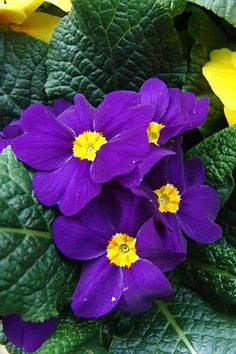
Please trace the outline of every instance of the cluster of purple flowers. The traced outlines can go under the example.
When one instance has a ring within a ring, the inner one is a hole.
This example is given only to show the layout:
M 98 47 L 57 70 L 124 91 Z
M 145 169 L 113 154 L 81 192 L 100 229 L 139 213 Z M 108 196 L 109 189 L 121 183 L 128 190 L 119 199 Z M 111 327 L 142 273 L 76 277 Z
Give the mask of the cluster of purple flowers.
M 172 287 L 164 273 L 172 270 L 186 258 L 186 236 L 199 243 L 208 243 L 216 241 L 221 235 L 221 229 L 214 221 L 219 209 L 219 199 L 216 192 L 210 187 L 204 184 L 204 166 L 199 158 L 184 162 L 180 136 L 186 131 L 197 127 L 203 123 L 208 113 L 208 99 L 197 100 L 194 94 L 176 89 L 170 89 L 159 79 L 149 79 L 143 85 L 139 93 L 128 91 L 119 91 L 108 94 L 98 108 L 93 108 L 82 94 L 75 95 L 74 104 L 59 99 L 52 108 L 40 104 L 34 104 L 24 111 L 20 119 L 4 129 L 0 138 L 0 149 L 10 143 L 18 159 L 37 171 L 33 178 L 33 189 L 39 201 L 46 206 L 57 205 L 63 215 L 56 218 L 52 228 L 53 239 L 58 249 L 66 256 L 74 260 L 82 261 L 82 269 L 78 285 L 73 295 L 71 306 L 75 314 L 80 317 L 98 317 L 106 314 L 116 307 L 126 312 L 137 313 L 148 310 L 152 305 L 153 300 L 172 296 L 173 292 Z

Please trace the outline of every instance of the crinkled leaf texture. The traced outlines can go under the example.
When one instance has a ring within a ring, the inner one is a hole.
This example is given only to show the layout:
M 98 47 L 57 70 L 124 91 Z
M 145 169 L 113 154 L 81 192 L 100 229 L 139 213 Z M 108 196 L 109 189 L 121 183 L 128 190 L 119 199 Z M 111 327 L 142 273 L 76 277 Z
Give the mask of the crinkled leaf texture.
M 2 127 L 18 116 L 22 110 L 32 103 L 46 101 L 46 96 L 44 86 L 47 77 L 46 68 L 47 44 L 34 38 L 22 33 L 8 32 L 0 32 L 0 127 Z
M 195 289 L 200 291 L 211 298 L 214 296 L 218 299 L 225 305 L 236 305 L 236 269 L 235 265 L 236 255 L 236 249 L 223 240 L 221 240 L 216 243 L 208 245 L 190 244 L 188 248 L 188 255 L 187 262 L 184 263 L 177 272 L 181 279 L 182 283 Z
M 157 75 L 168 84 L 176 86 L 182 82 L 185 77 L 186 69 L 186 64 L 182 54 L 181 45 L 178 35 L 174 27 L 172 16 L 184 9 L 183 3 L 177 7 L 170 1 L 166 2 L 153 0 L 148 1 L 132 0 L 78 0 L 73 2 L 73 11 L 65 17 L 57 28 L 51 41 L 47 63 L 49 75 L 46 85 L 46 91 L 50 98 L 61 97 L 71 98 L 78 92 L 82 92 L 94 104 L 99 103 L 104 94 L 115 89 L 131 89 L 138 90 L 145 79 Z
M 210 10 L 218 16 L 223 18 L 228 22 L 235 27 L 236 27 L 236 4 L 235 0 L 187 0 L 189 1 L 205 8 L 208 10 Z
M 222 183 L 224 183 L 226 178 L 230 178 L 231 177 L 236 166 L 236 126 L 231 126 L 233 127 L 226 128 L 205 139 L 186 153 L 186 159 L 192 158 L 196 156 L 200 156 L 204 163 L 206 168 L 206 172 L 207 182 L 215 188 L 223 195 L 223 202 L 225 202 L 227 198 L 227 193 L 229 198 L 232 191 L 232 180 L 227 182 L 228 188 L 228 192 L 222 188 Z
M 77 269 L 75 265 L 61 257 L 52 242 L 50 234 L 50 225 L 53 215 L 49 209 L 44 209 L 37 201 L 33 194 L 31 184 L 31 176 L 28 170 L 17 160 L 9 147 L 0 155 L 0 267 L 1 271 L 0 284 L 0 314 L 5 315 L 11 313 L 18 313 L 22 315 L 25 320 L 34 321 L 42 321 L 53 316 L 57 316 L 60 308 L 65 303 L 69 302 L 71 294 L 75 286 L 75 281 L 77 273 Z
M 173 301 L 166 303 L 158 301 L 151 311 L 139 316 L 125 316 L 119 325 L 119 330 L 117 334 L 113 339 L 109 351 L 110 354 L 122 354 L 126 353 L 133 354 L 152 354 L 156 353 L 167 354 L 220 354 L 224 353 L 231 354 L 235 354 L 235 344 L 236 338 L 235 319 L 219 312 L 215 309 L 211 308 L 209 304 L 203 300 L 194 292 L 188 289 L 183 288 L 179 288 Z

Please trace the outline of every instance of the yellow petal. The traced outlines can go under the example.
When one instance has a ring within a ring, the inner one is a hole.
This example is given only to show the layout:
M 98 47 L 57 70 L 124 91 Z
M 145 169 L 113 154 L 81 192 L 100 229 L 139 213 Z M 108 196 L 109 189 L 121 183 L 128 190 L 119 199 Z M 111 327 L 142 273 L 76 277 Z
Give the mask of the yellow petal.
M 213 91 L 221 100 L 225 106 L 232 110 L 236 110 L 236 69 L 233 62 L 230 50 L 224 48 L 220 50 L 216 50 L 211 53 L 211 61 L 205 64 L 203 68 L 203 74 L 206 78 L 210 85 Z
M 36 12 L 29 16 L 28 19 L 20 26 L 11 26 L 12 30 L 15 31 L 20 32 L 24 32 L 34 37 L 42 40 L 46 42 L 49 42 L 56 27 L 61 19 L 60 17 L 55 16 L 40 12 Z
M 231 54 L 231 58 L 233 63 L 233 65 L 235 68 L 236 71 L 236 52 L 232 52 Z
M 231 110 L 227 107 L 225 105 L 224 110 L 224 112 L 229 126 L 231 126 L 235 124 L 236 124 L 236 109 L 235 111 Z
M 13 23 L 17 24 L 21 24 L 25 21 L 26 17 L 26 14 L 21 10 L 16 7 L 9 4 L 8 5 L 2 4 L 0 4 L 0 23 L 9 24 Z
M 30 16 L 34 11 L 38 9 L 38 7 L 45 1 L 43 0 L 18 0 L 15 2 L 19 3 L 17 4 L 18 8 L 19 8 L 25 12 L 27 16 Z M 16 0 L 12 0 L 10 1 L 14 1 Z
M 62 9 L 63 11 L 68 12 L 71 10 L 71 0 L 47 0 L 47 2 L 49 2 Z

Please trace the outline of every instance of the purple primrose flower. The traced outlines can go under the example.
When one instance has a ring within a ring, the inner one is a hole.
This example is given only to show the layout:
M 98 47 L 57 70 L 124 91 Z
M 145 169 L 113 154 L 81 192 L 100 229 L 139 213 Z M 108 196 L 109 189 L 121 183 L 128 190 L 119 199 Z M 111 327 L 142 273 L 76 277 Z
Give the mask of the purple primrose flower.
M 190 92 L 183 92 L 177 88 L 172 88 L 168 89 L 164 82 L 156 78 L 152 78 L 145 81 L 139 92 L 141 104 L 151 104 L 155 110 L 154 116 L 148 127 L 147 131 L 150 144 L 150 148 L 149 153 L 146 159 L 136 164 L 136 168 L 131 173 L 118 178 L 119 182 L 125 187 L 130 188 L 136 187 L 141 184 L 143 178 L 161 159 L 174 153 L 167 147 L 161 146 L 169 140 L 182 134 L 186 131 L 197 127 L 201 125 L 207 117 L 209 105 L 208 97 L 197 100 L 196 96 Z
M 151 307 L 153 299 L 162 298 L 169 298 L 172 294 L 172 287 L 163 272 L 170 271 L 185 258 L 186 246 L 184 240 L 180 240 L 180 236 L 174 238 L 178 243 L 172 242 L 173 235 L 160 234 L 156 229 L 149 203 L 143 198 L 136 196 L 129 191 L 113 184 L 105 187 L 101 197 L 95 199 L 76 215 L 71 217 L 59 216 L 53 223 L 53 238 L 56 245 L 63 254 L 72 259 L 85 261 L 82 268 L 80 280 L 72 298 L 71 306 L 75 314 L 80 317 L 99 317 L 117 307 L 127 312 L 136 313 L 147 311 Z
M 153 119 L 154 109 L 151 105 L 140 106 L 140 97 L 137 93 L 126 91 L 109 93 L 98 108 L 94 109 L 87 101 L 83 95 L 76 95 L 74 99 L 75 104 L 57 116 L 55 112 L 40 104 L 34 104 L 23 112 L 20 121 L 24 134 L 14 140 L 12 144 L 13 150 L 18 158 L 33 168 L 39 171 L 34 175 L 33 186 L 36 195 L 41 203 L 47 206 L 58 204 L 62 213 L 69 216 L 76 213 L 101 192 L 101 185 L 117 176 L 131 172 L 135 167 L 135 163 L 145 158 L 149 150 L 149 145 L 146 130 L 149 123 Z
M 158 219 L 162 219 L 167 224 L 172 225 L 173 223 L 178 224 L 184 233 L 193 240 L 200 243 L 209 243 L 214 242 L 220 238 L 222 232 L 221 227 L 214 222 L 220 208 L 220 203 L 218 195 L 214 189 L 204 184 L 205 176 L 204 166 L 200 158 L 197 157 L 183 163 L 183 152 L 181 146 L 179 138 L 171 147 L 177 153 L 164 159 L 157 165 L 145 176 L 144 181 L 141 187 L 133 190 L 138 195 L 146 196 L 151 203 Z
M 16 314 L 6 316 L 2 317 L 3 327 L 4 332 L 7 338 L 10 342 L 16 346 L 21 348 L 27 353 L 31 353 L 36 351 L 48 338 L 53 332 L 55 328 L 56 324 L 56 318 L 51 318 L 43 322 L 33 323 L 34 322 L 29 322 L 22 320 L 20 316 Z

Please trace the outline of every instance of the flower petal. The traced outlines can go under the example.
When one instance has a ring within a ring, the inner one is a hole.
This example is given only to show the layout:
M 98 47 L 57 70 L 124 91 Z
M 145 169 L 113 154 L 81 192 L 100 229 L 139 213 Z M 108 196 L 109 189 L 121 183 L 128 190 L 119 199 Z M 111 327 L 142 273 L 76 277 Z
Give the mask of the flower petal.
M 140 161 L 145 158 L 148 153 L 149 149 L 149 144 L 147 135 L 146 130 L 141 127 L 135 129 L 129 130 L 124 133 L 120 134 L 116 137 L 103 146 L 97 153 L 97 155 L 92 165 L 91 172 L 91 176 L 93 180 L 97 183 L 104 183 L 118 176 L 126 174 L 132 171 L 135 167 L 135 163 Z
M 24 11 L 19 8 L 17 8 L 17 5 L 12 4 L 7 4 L 7 7 L 6 5 L 1 3 L 0 6 L 0 23 L 5 24 L 12 24 L 12 23 L 20 25 L 21 24 L 25 21 L 27 17 Z
M 44 0 L 11 0 L 7 0 L 7 2 L 9 1 L 17 3 L 17 5 L 21 10 L 25 12 L 27 16 L 30 16 L 37 8 L 43 4 Z
M 35 323 L 23 321 L 19 315 L 12 314 L 2 318 L 3 324 L 3 328 L 6 336 L 9 341 L 16 346 L 22 348 L 24 352 L 31 353 L 36 351 L 53 332 L 55 328 L 56 324 L 56 318 L 51 318 L 43 322 L 39 323 Z
M 153 144 L 150 144 L 150 148 L 148 156 L 141 162 L 136 164 L 135 169 L 131 172 L 128 174 L 121 176 L 120 175 L 117 179 L 121 185 L 122 185 L 127 188 L 135 188 L 139 186 L 141 184 L 144 177 L 159 161 L 168 156 L 175 154 L 175 152 L 171 150 L 164 148 L 162 148 Z
M 168 106 L 169 102 L 169 94 L 168 89 L 164 82 L 160 80 L 155 78 L 151 78 L 151 79 L 145 81 L 140 90 L 141 102 L 141 104 L 150 104 L 154 106 L 155 108 L 154 121 L 159 122 L 160 119 L 165 112 Z
M 69 12 L 71 9 L 72 3 L 71 5 L 71 0 L 47 0 L 47 2 L 51 3 L 63 10 L 65 12 Z
M 90 177 L 90 163 L 86 160 L 81 161 L 79 158 L 73 158 L 67 162 L 60 168 L 52 172 L 39 172 L 34 175 L 33 184 L 34 192 L 42 205 L 50 206 L 58 203 L 59 208 L 64 215 L 70 216 L 80 211 L 85 205 L 99 194 L 101 190 L 101 185 L 94 183 Z
M 117 184 L 113 183 L 105 186 L 103 190 L 102 201 L 102 206 L 109 221 L 113 228 L 119 233 L 127 233 L 131 236 L 135 237 L 139 229 L 145 221 L 151 217 L 151 211 L 148 204 L 144 198 L 136 196 L 127 189 L 121 187 Z
M 99 198 L 88 204 L 80 213 L 73 217 L 68 217 L 60 216 L 55 219 L 52 230 L 54 242 L 61 252 L 69 258 L 81 260 L 87 260 L 95 258 L 105 253 L 108 241 L 115 233 L 114 231 L 108 223 L 100 204 Z M 93 220 L 91 223 L 91 215 Z
M 173 269 L 181 262 L 185 259 L 186 255 L 186 246 L 184 251 L 182 244 L 183 240 L 178 233 L 179 243 L 178 250 L 174 249 L 169 249 L 165 247 L 165 239 L 162 240 L 159 233 L 157 231 L 152 217 L 142 226 L 138 233 L 137 237 L 136 246 L 138 255 L 142 258 L 149 260 L 163 271 L 169 271 Z M 170 234 L 171 232 L 171 238 L 173 235 L 179 229 L 171 231 L 165 230 Z
M 79 94 L 74 97 L 75 105 L 74 105 L 69 109 L 63 112 L 62 113 L 58 118 L 58 120 L 59 120 L 73 131 L 74 136 L 78 136 L 80 134 L 85 131 L 92 131 L 93 129 L 93 125 L 94 109 L 89 103 L 83 95 Z
M 229 126 L 231 126 L 235 124 L 236 124 L 236 109 L 234 110 L 229 109 L 228 107 L 224 106 L 224 112 Z
M 60 17 L 41 12 L 35 12 L 30 15 L 21 25 L 11 25 L 11 29 L 16 32 L 22 32 L 26 33 L 31 36 L 44 41 L 49 42 L 55 29 L 59 23 L 61 19 Z
M 232 52 L 228 49 L 224 48 L 219 50 L 214 50 L 210 55 L 210 62 L 206 63 L 202 70 L 204 75 L 209 83 L 214 93 L 218 96 L 225 106 L 232 110 L 236 110 L 236 69 L 234 65 L 232 57 Z
M 109 263 L 108 258 L 104 255 L 97 259 L 87 262 L 82 269 L 81 276 L 77 287 L 73 295 L 72 300 L 71 307 L 75 314 L 80 317 L 98 317 L 106 314 L 116 306 L 121 296 L 122 292 L 123 280 L 121 268 Z
M 64 112 L 65 111 L 72 106 L 74 105 L 71 102 L 64 99 L 57 99 L 54 103 L 52 107 L 53 113 L 57 116 Z
M 95 114 L 94 129 L 95 131 L 102 132 L 108 141 L 113 138 L 122 132 L 134 129 L 138 127 L 142 127 L 147 128 L 147 127 L 153 116 L 154 110 L 152 106 L 140 106 L 139 101 L 139 96 L 137 93 L 129 91 L 116 91 L 118 92 L 113 92 L 107 95 L 103 101 L 97 109 Z
M 137 313 L 145 311 L 149 309 L 152 305 L 152 300 L 160 298 L 167 298 L 173 295 L 173 291 L 171 285 L 160 269 L 152 263 L 147 260 L 139 259 L 134 263 L 132 264 L 130 268 L 124 268 L 123 271 L 124 281 L 122 298 L 117 306 L 124 311 L 132 313 Z
M 201 185 L 204 183 L 205 179 L 205 168 L 203 163 L 199 156 L 185 162 L 184 163 L 184 172 L 185 184 L 185 188 L 188 188 L 195 185 Z
M 210 243 L 215 241 L 219 239 L 222 233 L 221 227 L 214 223 L 213 222 L 219 210 L 220 206 L 219 198 L 215 190 L 208 186 L 203 185 L 201 186 L 195 186 L 186 190 L 182 195 L 182 199 L 180 204 L 180 208 L 176 215 L 176 216 L 181 227 L 185 234 L 195 241 L 201 243 Z

